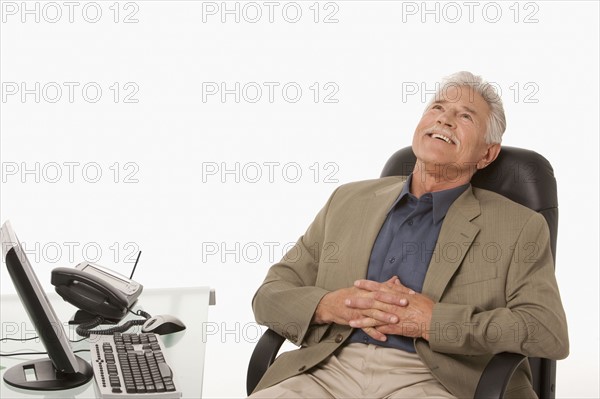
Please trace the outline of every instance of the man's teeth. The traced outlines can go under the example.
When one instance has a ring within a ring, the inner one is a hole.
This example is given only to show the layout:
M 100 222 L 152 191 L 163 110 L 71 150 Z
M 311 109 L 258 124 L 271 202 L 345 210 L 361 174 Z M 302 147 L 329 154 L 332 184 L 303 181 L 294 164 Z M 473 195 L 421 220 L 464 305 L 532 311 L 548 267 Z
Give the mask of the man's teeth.
M 452 142 L 448 137 L 438 134 L 434 133 L 433 135 L 432 133 L 432 138 L 436 138 L 441 139 L 445 141 L 449 144 L 452 144 Z

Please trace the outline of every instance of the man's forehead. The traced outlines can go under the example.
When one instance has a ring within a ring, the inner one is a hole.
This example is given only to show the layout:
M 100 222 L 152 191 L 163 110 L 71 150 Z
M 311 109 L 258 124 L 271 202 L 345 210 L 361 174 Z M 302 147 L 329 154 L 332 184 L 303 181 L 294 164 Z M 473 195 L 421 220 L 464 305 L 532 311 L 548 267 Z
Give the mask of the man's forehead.
M 489 106 L 481 94 L 480 94 L 470 86 L 460 86 L 455 84 L 451 84 L 441 89 L 436 95 L 432 104 L 455 104 L 472 113 L 477 113 L 476 109 L 488 110 Z

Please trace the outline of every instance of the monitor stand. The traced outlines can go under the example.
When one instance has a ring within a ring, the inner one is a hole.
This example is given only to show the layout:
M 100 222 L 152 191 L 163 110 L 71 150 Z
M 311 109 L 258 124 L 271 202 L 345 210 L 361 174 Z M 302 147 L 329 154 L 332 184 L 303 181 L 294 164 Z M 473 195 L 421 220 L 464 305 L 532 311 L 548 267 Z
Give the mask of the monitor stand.
M 64 373 L 56 370 L 52 362 L 49 358 L 39 359 L 27 362 L 21 363 L 10 368 L 4 373 L 4 379 L 6 383 L 15 387 L 31 390 L 63 390 L 77 387 L 86 383 L 93 377 L 93 370 L 90 364 L 78 356 L 75 356 L 79 366 L 79 372 L 75 373 Z

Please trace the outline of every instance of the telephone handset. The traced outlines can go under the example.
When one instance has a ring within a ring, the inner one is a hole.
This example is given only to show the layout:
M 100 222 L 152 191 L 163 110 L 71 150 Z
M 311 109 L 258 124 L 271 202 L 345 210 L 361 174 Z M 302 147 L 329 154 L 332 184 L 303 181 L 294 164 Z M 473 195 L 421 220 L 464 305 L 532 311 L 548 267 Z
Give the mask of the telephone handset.
M 120 320 L 127 314 L 127 310 L 133 305 L 143 290 L 142 285 L 115 272 L 99 265 L 87 262 L 82 262 L 73 268 L 59 267 L 52 270 L 51 277 L 51 282 L 55 287 L 56 292 L 66 301 L 83 310 L 93 315 L 97 315 L 112 320 Z

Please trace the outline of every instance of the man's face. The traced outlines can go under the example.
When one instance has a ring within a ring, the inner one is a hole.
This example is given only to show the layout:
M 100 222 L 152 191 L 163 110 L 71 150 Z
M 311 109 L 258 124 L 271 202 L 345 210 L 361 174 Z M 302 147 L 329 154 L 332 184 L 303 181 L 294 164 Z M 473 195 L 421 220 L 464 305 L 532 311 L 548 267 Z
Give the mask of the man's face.
M 412 148 L 418 160 L 424 163 L 428 171 L 437 168 L 443 173 L 446 167 L 450 179 L 460 174 L 468 174 L 468 180 L 477 168 L 482 168 L 495 159 L 499 145 L 489 145 L 485 143 L 486 123 L 489 117 L 490 109 L 483 97 L 468 86 L 451 85 L 446 90 L 442 90 L 441 96 L 426 110 L 416 128 L 413 139 Z M 490 146 L 493 150 L 494 154 L 490 154 Z

